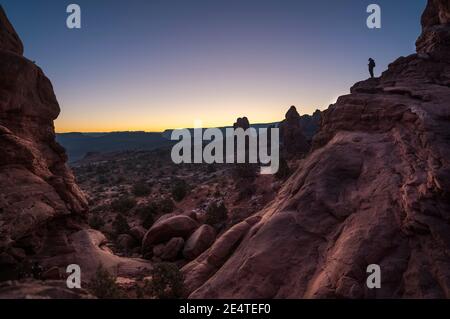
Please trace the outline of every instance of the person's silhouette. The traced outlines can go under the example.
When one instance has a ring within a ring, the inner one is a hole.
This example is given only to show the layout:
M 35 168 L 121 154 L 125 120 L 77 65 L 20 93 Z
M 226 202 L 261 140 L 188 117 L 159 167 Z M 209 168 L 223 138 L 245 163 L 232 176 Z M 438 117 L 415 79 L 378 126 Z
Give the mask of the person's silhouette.
M 373 60 L 375 59 L 369 58 L 369 62 L 368 67 L 369 67 L 369 71 L 371 78 L 374 78 L 374 69 L 376 65 L 375 61 Z

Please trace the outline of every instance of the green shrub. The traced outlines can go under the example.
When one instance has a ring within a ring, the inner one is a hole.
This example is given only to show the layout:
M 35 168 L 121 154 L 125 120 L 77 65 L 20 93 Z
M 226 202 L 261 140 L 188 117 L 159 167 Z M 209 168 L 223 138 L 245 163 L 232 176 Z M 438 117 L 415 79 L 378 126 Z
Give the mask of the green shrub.
M 104 185 L 108 183 L 109 181 L 109 179 L 104 175 L 99 175 L 97 179 L 97 182 L 102 185 Z
M 246 185 L 248 186 L 243 186 L 240 190 L 238 194 L 238 201 L 240 201 L 251 198 L 255 193 L 255 186 L 253 185 Z
M 105 225 L 105 223 L 102 217 L 97 213 L 90 218 L 89 223 L 90 227 L 94 229 L 99 230 Z
M 146 229 L 147 229 L 151 228 L 155 221 L 155 219 L 153 215 L 147 215 L 147 216 L 141 219 L 141 225 Z
M 234 168 L 234 176 L 240 179 L 251 180 L 255 179 L 257 175 L 257 171 L 256 166 L 251 164 L 245 163 L 241 164 L 236 164 Z
M 208 224 L 212 226 L 218 225 L 223 223 L 227 220 L 228 214 L 227 208 L 226 208 L 224 203 L 222 201 L 218 202 L 212 202 L 208 207 L 206 213 L 206 224 Z
M 140 197 L 148 196 L 150 194 L 151 190 L 151 188 L 147 183 L 143 182 L 139 182 L 135 184 L 132 189 L 132 192 L 135 196 Z
M 100 175 L 107 174 L 109 171 L 108 167 L 105 165 L 106 166 L 100 165 L 99 164 L 96 168 L 96 175 Z
M 126 182 L 126 180 L 124 176 L 118 176 L 115 182 L 117 184 L 121 184 L 125 182 Z
M 111 202 L 111 207 L 114 211 L 122 213 L 126 213 L 128 212 L 135 207 L 136 204 L 136 200 L 128 196 L 123 196 Z
M 211 174 L 216 172 L 217 170 L 215 166 L 211 164 L 209 164 L 208 166 L 207 164 L 206 172 L 207 174 Z
M 173 185 L 171 191 L 172 196 L 175 201 L 179 202 L 184 199 L 187 194 L 188 190 L 188 186 L 186 182 L 184 180 L 180 180 L 179 179 L 175 180 Z
M 177 299 L 183 297 L 184 285 L 184 279 L 182 274 L 176 265 L 172 263 L 159 263 L 154 265 L 151 274 L 152 279 L 146 283 L 146 290 L 150 294 L 155 297 L 159 299 Z
M 97 298 L 102 299 L 119 299 L 124 297 L 120 290 L 116 282 L 116 278 L 111 274 L 101 265 L 97 269 L 95 276 L 89 283 L 89 289 Z
M 175 207 L 174 202 L 169 198 L 164 198 L 157 202 L 157 211 L 163 214 L 167 214 L 172 213 Z
M 279 166 L 279 170 L 278 171 L 275 175 L 276 178 L 279 179 L 283 180 L 287 178 L 288 178 L 291 173 L 290 169 L 287 162 L 284 158 L 280 158 Z
M 122 215 L 121 214 L 117 214 L 114 221 L 113 222 L 113 227 L 115 235 L 128 234 L 130 230 L 130 227 L 128 223 L 126 218 Z
M 155 216 L 158 212 L 158 208 L 156 204 L 155 203 L 151 203 L 149 204 L 144 206 L 144 205 L 139 206 L 136 210 L 137 215 L 140 217 L 142 226 L 147 229 L 151 227 L 153 225 Z
M 148 229 L 152 226 L 157 215 L 163 215 L 167 214 L 172 213 L 175 207 L 174 203 L 171 199 L 167 198 L 162 198 L 151 203 L 145 206 L 141 206 L 136 209 L 136 212 L 139 216 L 141 220 L 141 223 L 143 227 Z

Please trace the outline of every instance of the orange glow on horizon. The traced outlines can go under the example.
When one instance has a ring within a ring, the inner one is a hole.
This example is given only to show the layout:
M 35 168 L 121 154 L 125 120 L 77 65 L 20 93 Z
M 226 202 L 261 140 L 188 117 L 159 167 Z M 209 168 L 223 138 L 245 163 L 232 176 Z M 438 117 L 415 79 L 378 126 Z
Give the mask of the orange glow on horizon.
M 238 117 L 246 116 L 249 120 L 251 124 L 260 124 L 278 122 L 283 120 L 289 107 L 295 103 L 284 103 L 282 107 L 274 107 L 270 105 L 240 107 L 229 107 L 225 105 L 221 105 L 213 108 L 203 105 L 196 109 L 192 108 L 190 113 L 187 109 L 184 113 L 180 109 L 146 107 L 131 107 L 115 112 L 110 112 L 105 115 L 98 114 L 100 108 L 90 108 L 90 111 L 72 113 L 63 107 L 60 116 L 55 122 L 55 131 L 58 133 L 68 133 L 72 132 L 91 133 L 134 131 L 155 132 L 163 132 L 168 129 L 193 128 L 196 120 L 201 121 L 203 127 L 221 127 L 232 126 Z M 305 108 L 297 105 L 297 109 L 301 115 L 306 114 L 311 114 L 318 108 Z M 110 109 L 118 110 L 118 107 L 110 107 Z
M 139 124 L 113 123 L 108 124 L 106 123 L 101 123 L 93 124 L 87 123 L 67 122 L 57 119 L 55 122 L 55 129 L 56 133 L 71 133 L 75 132 L 84 133 L 96 133 L 119 132 L 123 132 L 127 131 L 134 132 L 138 131 L 151 132 L 163 132 L 166 130 L 170 129 L 193 128 L 195 123 L 187 121 L 183 122 L 174 121 L 159 125 L 155 124 L 143 125 Z M 207 128 L 232 126 L 238 117 L 247 116 L 245 115 L 240 115 L 229 121 L 202 120 L 202 127 Z M 278 122 L 284 118 L 277 119 L 271 118 L 262 118 L 256 121 L 254 120 L 250 122 L 253 124 L 260 124 Z

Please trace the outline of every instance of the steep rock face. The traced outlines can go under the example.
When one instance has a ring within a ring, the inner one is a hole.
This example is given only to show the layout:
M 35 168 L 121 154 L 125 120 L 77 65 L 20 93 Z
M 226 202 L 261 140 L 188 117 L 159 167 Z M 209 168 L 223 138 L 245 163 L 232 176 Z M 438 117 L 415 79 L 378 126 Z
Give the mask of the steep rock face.
M 89 278 L 100 262 L 112 267 L 128 262 L 114 255 L 95 244 L 100 235 L 88 231 L 84 220 L 88 207 L 85 199 L 66 163 L 67 157 L 63 148 L 56 142 L 53 122 L 59 114 L 60 110 L 51 83 L 38 66 L 22 56 L 23 46 L 1 7 L 0 9 L 0 192 L 0 280 L 13 278 L 17 265 L 32 258 L 49 267 L 59 266 L 64 267 L 72 263 L 77 263 L 82 266 L 84 279 Z M 133 266 L 146 267 L 144 263 L 136 262 Z
M 305 154 L 310 150 L 310 146 L 303 133 L 303 129 L 301 126 L 301 118 L 295 106 L 291 106 L 287 113 L 286 112 L 285 120 L 280 123 L 280 136 L 283 146 L 283 151 L 289 155 L 294 155 Z
M 448 53 L 450 49 L 450 2 L 447 0 L 429 0 L 422 18 L 422 25 L 423 31 L 416 44 L 418 54 L 427 55 L 436 60 L 450 60 L 450 57 Z
M 2 7 L 0 5 L 0 44 L 2 50 L 9 51 L 21 55 L 23 54 L 23 45 L 21 41 L 13 27 L 9 21 Z
M 36 65 L 22 56 L 23 49 L 20 40 L 6 17 L 4 12 L 0 7 L 0 148 L 2 152 L 0 159 L 0 250 L 7 250 L 16 245 L 22 245 L 29 253 L 38 253 L 41 243 L 37 235 L 37 240 L 32 240 L 32 247 L 19 242 L 36 231 L 42 229 L 44 225 L 60 217 L 73 215 L 82 216 L 87 209 L 86 200 L 75 183 L 73 175 L 66 165 L 66 156 L 63 148 L 55 142 L 53 121 L 58 115 L 60 110 L 50 82 Z
M 235 241 L 221 252 L 219 263 L 215 246 L 236 232 L 235 226 L 219 238 L 213 246 L 183 269 L 191 298 L 379 298 L 383 297 L 450 298 L 450 62 L 444 58 L 449 42 L 434 43 L 428 24 L 418 42 L 418 53 L 395 61 L 379 79 L 371 79 L 356 84 L 349 95 L 343 96 L 324 113 L 321 128 L 314 141 L 313 150 L 281 190 L 276 200 L 252 218 L 260 218 L 259 222 L 243 224 Z M 432 21 L 432 28 L 447 15 L 448 1 L 430 1 L 424 16 L 424 21 Z M 369 289 L 366 284 L 367 268 L 371 263 L 381 266 L 381 289 Z M 437 26 L 443 39 L 448 39 L 447 27 L 439 22 Z

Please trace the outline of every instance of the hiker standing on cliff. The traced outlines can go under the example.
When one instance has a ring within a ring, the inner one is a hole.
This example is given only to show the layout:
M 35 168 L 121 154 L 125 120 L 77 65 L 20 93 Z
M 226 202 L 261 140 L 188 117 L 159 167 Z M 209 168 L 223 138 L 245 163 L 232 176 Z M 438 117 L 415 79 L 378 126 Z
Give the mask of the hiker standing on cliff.
M 375 61 L 371 58 L 369 58 L 369 63 L 368 65 L 371 78 L 374 78 L 374 69 L 376 65 Z

